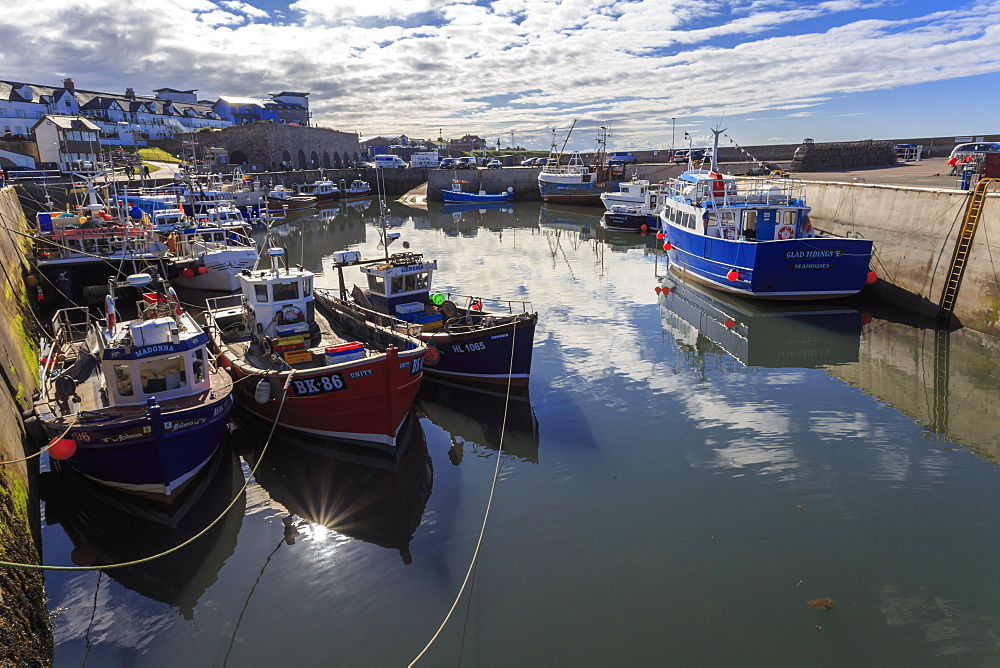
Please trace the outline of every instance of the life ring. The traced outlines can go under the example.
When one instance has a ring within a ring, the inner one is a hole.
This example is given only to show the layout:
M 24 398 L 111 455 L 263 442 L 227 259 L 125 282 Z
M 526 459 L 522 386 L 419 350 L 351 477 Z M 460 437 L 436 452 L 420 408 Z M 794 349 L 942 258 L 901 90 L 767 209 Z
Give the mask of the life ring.
M 805 233 L 810 233 L 812 230 L 812 226 L 810 218 L 807 216 L 802 226 L 802 231 Z
M 446 320 L 454 319 L 458 314 L 458 309 L 456 304 L 450 300 L 445 300 L 438 308 Z
M 273 342 L 270 337 L 262 336 L 261 339 L 261 348 L 264 355 L 269 357 L 274 354 L 274 347 Z
M 777 238 L 780 240 L 787 240 L 792 238 L 794 234 L 792 227 L 785 225 L 787 226 L 782 226 L 778 229 Z
M 303 319 L 303 312 L 297 307 L 289 305 L 282 308 L 277 315 L 277 324 L 295 324 L 301 322 Z

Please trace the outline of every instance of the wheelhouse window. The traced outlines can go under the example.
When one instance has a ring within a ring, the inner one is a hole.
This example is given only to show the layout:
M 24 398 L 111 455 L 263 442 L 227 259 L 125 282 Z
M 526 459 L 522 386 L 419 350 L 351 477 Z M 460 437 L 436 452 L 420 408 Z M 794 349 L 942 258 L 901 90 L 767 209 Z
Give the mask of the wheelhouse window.
M 192 355 L 192 366 L 194 378 L 194 383 L 197 384 L 204 382 L 206 376 L 205 373 L 205 352 L 203 348 L 197 348 Z
M 782 220 L 782 224 L 791 226 L 795 226 L 797 223 L 797 219 L 798 213 L 794 210 L 786 210 L 781 212 Z
M 373 292 L 385 295 L 385 286 L 383 277 L 370 274 L 368 276 L 369 289 Z
M 114 371 L 118 395 L 124 397 L 129 396 L 133 396 L 134 392 L 129 365 L 119 364 L 121 365 L 114 365 Z
M 273 296 L 275 302 L 282 301 L 294 300 L 299 298 L 298 281 L 291 281 L 293 282 L 273 283 Z
M 391 284 L 391 294 L 395 295 L 400 293 L 404 291 L 404 277 L 400 276 L 392 277 Z
M 144 394 L 149 394 L 177 389 L 186 384 L 186 376 L 182 356 L 175 356 L 167 358 L 156 359 L 139 363 L 139 374 Z
M 268 296 L 267 285 L 266 284 L 262 285 L 254 285 L 255 293 L 255 301 L 258 303 L 266 303 L 269 301 Z

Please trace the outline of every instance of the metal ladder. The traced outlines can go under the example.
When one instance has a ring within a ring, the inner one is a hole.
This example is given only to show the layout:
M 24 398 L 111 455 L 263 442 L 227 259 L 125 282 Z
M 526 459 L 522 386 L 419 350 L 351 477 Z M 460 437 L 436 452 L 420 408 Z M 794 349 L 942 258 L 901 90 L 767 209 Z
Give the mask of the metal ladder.
M 945 324 L 950 322 L 968 258 L 985 201 L 987 191 L 992 187 L 996 189 L 997 180 L 992 178 L 983 178 L 978 181 L 968 203 L 955 247 L 947 280 L 939 304 L 938 321 Z

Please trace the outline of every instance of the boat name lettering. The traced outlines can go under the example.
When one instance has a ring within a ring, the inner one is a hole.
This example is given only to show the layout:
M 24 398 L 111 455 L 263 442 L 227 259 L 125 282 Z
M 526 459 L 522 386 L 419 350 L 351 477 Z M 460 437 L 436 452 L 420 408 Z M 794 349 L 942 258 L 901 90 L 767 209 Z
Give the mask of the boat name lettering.
M 409 273 L 413 272 L 422 271 L 426 269 L 426 265 L 423 263 L 420 264 L 412 265 L 401 268 L 401 273 Z
M 413 359 L 410 365 L 410 375 L 415 375 L 421 372 L 423 368 L 424 364 L 424 358 L 425 357 L 421 356 Z
M 785 254 L 786 259 L 799 259 L 822 258 L 828 258 L 843 257 L 843 250 L 804 250 L 802 251 L 787 251 Z
M 831 263 L 794 263 L 788 266 L 790 270 L 801 270 L 830 269 L 834 268 L 835 265 Z
M 151 354 L 160 353 L 173 352 L 174 349 L 172 345 L 168 344 L 162 344 L 160 345 L 156 345 L 150 346 L 136 350 L 134 354 L 135 358 L 143 357 Z
M 141 438 L 151 433 L 152 429 L 151 426 L 142 426 L 141 430 L 134 430 L 126 432 L 113 436 L 102 439 L 104 443 L 112 443 L 123 442 Z
M 508 333 L 502 333 L 504 334 L 499 334 L 491 336 L 491 340 L 506 338 L 510 336 L 510 334 Z
M 172 432 L 177 431 L 201 424 L 205 422 L 205 418 L 197 418 L 199 419 L 176 421 L 164 421 L 164 427 L 165 431 Z
M 340 373 L 333 373 L 324 376 L 292 381 L 296 396 L 305 396 L 322 393 L 326 393 L 346 389 L 346 386 Z
M 372 375 L 372 369 L 363 369 L 360 371 L 355 371 L 346 375 L 349 378 L 360 378 L 363 376 L 368 376 Z
M 460 354 L 470 352 L 484 351 L 486 348 L 486 343 L 482 341 L 478 341 L 476 342 L 472 342 L 465 344 L 452 344 L 453 352 Z

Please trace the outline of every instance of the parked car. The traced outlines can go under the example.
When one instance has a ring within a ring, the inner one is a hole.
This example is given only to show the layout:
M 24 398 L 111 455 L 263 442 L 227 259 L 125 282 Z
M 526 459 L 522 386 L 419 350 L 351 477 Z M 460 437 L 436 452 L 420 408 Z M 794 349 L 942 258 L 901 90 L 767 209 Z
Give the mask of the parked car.
M 475 168 L 477 165 L 477 161 L 475 157 L 469 156 L 464 156 L 457 159 L 453 167 L 457 169 L 462 169 Z
M 438 169 L 455 169 L 455 161 L 458 158 L 442 158 L 441 162 L 438 165 Z
M 536 156 L 531 156 L 526 158 L 521 161 L 521 166 L 533 166 L 537 164 L 537 161 L 542 159 Z
M 614 165 L 635 164 L 638 162 L 636 157 L 632 152 L 617 151 L 609 154 L 608 159 L 609 165 Z
M 491 159 L 486 166 L 489 169 L 498 169 L 502 167 L 502 163 L 497 159 Z
M 680 149 L 675 151 L 672 160 L 675 163 L 684 163 L 688 162 L 689 156 L 693 162 L 701 162 L 705 156 L 706 152 L 704 149 Z
M 912 144 L 897 144 L 893 146 L 893 149 L 896 154 L 898 158 L 905 158 L 909 152 L 915 152 L 917 147 Z
M 970 154 L 996 153 L 1000 152 L 1000 143 L 994 142 L 979 142 L 977 143 L 968 143 L 956 145 L 952 151 L 950 157 L 964 156 Z

